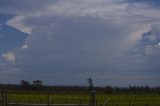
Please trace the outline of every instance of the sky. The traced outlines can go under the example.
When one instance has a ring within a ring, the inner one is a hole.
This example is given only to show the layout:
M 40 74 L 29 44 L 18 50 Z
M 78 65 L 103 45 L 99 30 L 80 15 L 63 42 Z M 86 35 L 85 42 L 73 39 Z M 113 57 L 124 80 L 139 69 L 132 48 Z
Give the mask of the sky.
M 130 85 L 149 86 L 160 86 L 160 11 L 160 4 L 159 0 L 22 0 L 0 0 L 0 83 L 18 83 L 22 80 L 32 81 L 35 80 L 42 80 L 44 84 L 55 85 L 87 85 L 86 78 L 92 78 L 94 81 L 94 85 L 99 86 L 104 86 L 108 85 L 115 86 L 126 86 Z

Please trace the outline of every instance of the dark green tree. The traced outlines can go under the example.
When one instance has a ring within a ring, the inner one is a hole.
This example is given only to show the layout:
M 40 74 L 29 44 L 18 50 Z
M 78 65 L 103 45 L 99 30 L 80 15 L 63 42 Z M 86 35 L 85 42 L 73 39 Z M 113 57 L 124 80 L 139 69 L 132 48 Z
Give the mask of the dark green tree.
M 33 81 L 33 86 L 34 90 L 42 90 L 42 88 L 43 82 L 40 80 L 37 80 Z
M 93 82 L 92 78 L 88 78 L 87 80 L 89 84 L 89 90 L 92 91 L 93 91 Z
M 29 82 L 24 80 L 21 80 L 21 89 L 24 90 L 29 90 L 31 86 Z

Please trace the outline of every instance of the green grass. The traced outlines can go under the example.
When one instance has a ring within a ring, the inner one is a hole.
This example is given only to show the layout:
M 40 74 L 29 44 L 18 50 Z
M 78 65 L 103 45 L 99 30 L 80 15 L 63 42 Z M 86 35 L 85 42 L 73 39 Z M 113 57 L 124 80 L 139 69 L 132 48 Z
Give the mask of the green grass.
M 41 93 L 43 94 L 37 93 L 26 93 L 22 92 L 24 93 L 8 93 L 8 102 L 12 103 L 16 102 L 14 103 L 48 103 L 48 98 L 52 100 L 49 101 L 52 103 L 60 104 L 65 103 L 65 104 L 67 103 L 68 104 L 73 103 L 77 104 L 75 103 L 81 103 L 79 102 L 83 103 L 88 104 L 89 98 L 89 94 L 71 93 L 49 93 L 51 94 L 45 93 Z
M 13 92 L 15 93 L 8 93 L 8 102 L 11 103 L 48 103 L 48 98 L 53 99 L 49 102 L 51 103 L 60 104 L 81 104 L 79 103 L 85 104 L 89 104 L 89 93 L 79 93 L 81 92 L 73 93 L 49 93 L 51 94 L 45 93 L 33 93 L 35 92 L 30 93 L 20 92 L 22 93 L 17 93 Z M 97 93 L 96 96 L 97 105 L 99 106 L 107 101 L 108 105 L 106 106 L 133 106 L 134 103 L 134 106 L 160 106 L 160 95 L 156 94 L 135 94 L 103 94 Z M 147 104 L 149 105 L 146 105 Z

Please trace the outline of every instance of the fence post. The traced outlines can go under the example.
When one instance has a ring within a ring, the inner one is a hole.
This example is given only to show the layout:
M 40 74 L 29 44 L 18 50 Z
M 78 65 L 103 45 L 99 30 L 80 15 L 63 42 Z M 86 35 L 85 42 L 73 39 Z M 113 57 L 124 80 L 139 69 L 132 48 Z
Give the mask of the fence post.
M 48 101 L 46 102 L 48 102 L 48 106 L 50 106 L 50 98 L 49 91 L 47 96 L 49 97 L 47 97 Z
M 97 92 L 94 91 L 89 92 L 91 93 L 90 98 L 90 106 L 96 106 L 96 97 L 95 93 Z
M 28 102 L 31 103 L 31 92 L 29 92 L 28 95 Z
M 1 102 L 2 106 L 4 106 L 4 93 L 3 91 L 1 95 L 2 99 Z
M 5 99 L 4 97 L 5 101 L 5 106 L 9 105 L 8 104 L 8 102 L 7 98 L 8 100 L 7 94 L 7 90 L 5 93 Z
M 80 98 L 79 105 L 80 106 L 82 105 L 82 102 Z
M 86 79 L 88 80 L 90 92 L 90 106 L 96 106 L 96 98 L 95 93 L 96 93 L 94 89 L 93 82 L 94 81 L 90 78 Z

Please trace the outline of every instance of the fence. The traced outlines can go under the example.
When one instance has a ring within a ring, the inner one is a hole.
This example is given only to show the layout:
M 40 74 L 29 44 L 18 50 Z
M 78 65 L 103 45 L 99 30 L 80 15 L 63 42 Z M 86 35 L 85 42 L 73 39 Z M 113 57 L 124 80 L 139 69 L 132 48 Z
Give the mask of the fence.
M 97 93 L 96 95 L 92 93 L 94 92 L 88 93 L 79 92 L 71 93 L 66 93 L 62 92 L 58 93 L 52 92 L 0 92 L 0 106 L 160 106 L 160 95 L 156 94 L 140 95 L 119 94 L 115 95 L 111 94 L 110 96 L 108 93 L 108 95 Z M 94 104 L 91 104 L 91 102 L 94 102 Z
M 88 94 L 84 94 L 83 97 L 80 93 L 78 97 L 76 94 L 65 93 L 61 93 L 45 92 L 1 92 L 0 102 L 0 106 L 31 106 L 89 106 L 89 101 L 90 99 Z
M 7 104 L 7 92 L 0 92 L 0 106 L 6 106 Z

